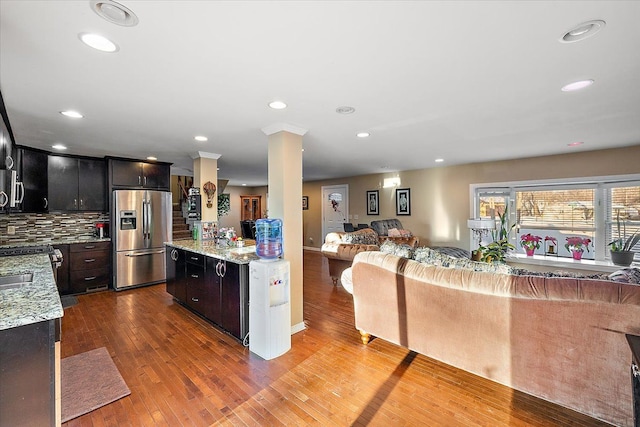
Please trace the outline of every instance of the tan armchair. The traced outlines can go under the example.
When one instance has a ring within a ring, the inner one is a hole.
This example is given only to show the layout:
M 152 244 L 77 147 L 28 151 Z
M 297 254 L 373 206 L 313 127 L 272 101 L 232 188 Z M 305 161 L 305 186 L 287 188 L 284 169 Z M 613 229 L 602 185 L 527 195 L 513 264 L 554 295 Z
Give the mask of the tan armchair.
M 332 279 L 334 286 L 338 283 L 343 271 L 351 266 L 353 259 L 357 253 L 368 251 L 379 251 L 377 234 L 372 229 L 363 229 L 351 233 L 339 232 L 328 233 L 322 246 L 321 251 L 328 261 L 329 270 L 329 274 Z

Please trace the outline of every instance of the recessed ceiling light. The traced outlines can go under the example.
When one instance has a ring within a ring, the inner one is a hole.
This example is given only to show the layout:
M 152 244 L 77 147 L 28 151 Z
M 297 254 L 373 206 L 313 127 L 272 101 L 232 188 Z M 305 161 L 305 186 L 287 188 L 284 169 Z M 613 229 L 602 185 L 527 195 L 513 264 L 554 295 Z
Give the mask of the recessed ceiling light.
M 158 158 L 153 156 L 150 156 L 146 157 L 146 159 L 152 161 L 156 161 L 157 159 Z
M 119 48 L 116 44 L 105 37 L 97 34 L 89 33 L 80 33 L 79 36 L 80 40 L 87 45 L 97 50 L 104 52 L 110 53 L 115 52 L 119 50 Z
M 360 138 L 365 138 L 370 136 L 371 135 L 367 132 L 360 132 L 355 135 Z
M 248 184 L 244 183 L 243 182 L 242 186 L 246 186 Z
M 68 148 L 65 145 L 61 144 L 55 144 L 51 147 L 54 149 L 59 150 L 65 150 Z
M 579 146 L 584 144 L 584 142 L 579 141 L 577 142 L 572 142 L 567 144 L 568 146 L 573 147 Z
M 560 89 L 564 92 L 576 91 L 587 87 L 593 84 L 595 80 L 589 79 L 588 80 L 584 80 L 571 83 L 564 86 Z
M 558 40 L 563 43 L 570 43 L 579 41 L 590 37 L 594 35 L 599 31 L 606 25 L 605 21 L 601 20 L 594 20 L 579 24 L 572 29 L 563 34 L 563 36 Z
M 195 136 L 194 138 L 195 140 L 200 142 L 204 142 L 208 141 L 208 138 L 205 136 Z
M 59 113 L 67 117 L 74 118 L 83 118 L 84 116 L 78 112 L 71 110 L 65 110 L 67 111 L 62 111 Z
M 136 15 L 131 10 L 116 2 L 108 0 L 92 0 L 90 3 L 91 9 L 102 18 L 112 23 L 123 26 L 133 26 L 137 25 L 139 21 Z
M 444 159 L 440 158 L 436 158 L 438 159 L 435 159 L 435 162 L 439 163 L 444 162 Z
M 273 101 L 268 104 L 270 108 L 279 110 L 280 109 L 285 109 L 287 106 L 287 104 L 281 101 Z
M 336 108 L 336 112 L 340 114 L 351 114 L 355 112 L 355 108 L 348 106 L 343 106 Z

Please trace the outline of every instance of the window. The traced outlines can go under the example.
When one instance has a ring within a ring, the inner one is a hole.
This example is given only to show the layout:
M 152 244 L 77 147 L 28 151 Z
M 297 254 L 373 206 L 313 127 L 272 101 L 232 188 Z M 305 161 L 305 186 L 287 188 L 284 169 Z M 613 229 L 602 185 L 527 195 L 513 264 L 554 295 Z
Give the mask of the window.
M 519 242 L 518 235 L 531 233 L 542 238 L 551 237 L 557 239 L 558 247 L 553 256 L 570 257 L 571 255 L 564 245 L 567 237 L 578 236 L 590 239 L 593 245 L 582 257 L 587 259 L 606 260 L 610 259 L 608 243 L 619 238 L 626 239 L 635 232 L 640 232 L 640 182 L 637 177 L 627 180 L 621 180 L 617 177 L 605 178 L 592 182 L 560 183 L 534 182 L 513 183 L 503 187 L 475 187 L 474 194 L 475 216 L 483 218 L 497 218 L 507 206 L 511 207 L 510 224 L 517 224 L 510 237 L 518 252 L 522 252 Z M 545 245 L 541 245 L 536 254 L 545 255 Z M 633 248 L 635 252 L 640 253 L 640 242 Z

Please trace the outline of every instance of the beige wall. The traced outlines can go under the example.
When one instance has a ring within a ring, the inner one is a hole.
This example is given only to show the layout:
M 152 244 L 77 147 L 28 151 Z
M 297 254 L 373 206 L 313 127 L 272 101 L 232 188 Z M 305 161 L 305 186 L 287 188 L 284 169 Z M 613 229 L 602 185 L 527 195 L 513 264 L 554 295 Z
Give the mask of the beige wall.
M 352 223 L 369 223 L 376 219 L 399 218 L 404 227 L 420 237 L 422 245 L 449 245 L 468 249 L 470 244 L 466 222 L 470 215 L 469 189 L 471 184 L 543 179 L 573 178 L 587 176 L 634 174 L 640 173 L 640 144 L 632 147 L 522 159 L 481 163 L 380 174 L 368 175 L 303 183 L 303 195 L 309 196 L 309 210 L 303 211 L 303 233 L 304 245 L 318 248 L 322 245 L 321 190 L 322 185 L 348 184 L 350 201 L 349 212 L 352 217 L 358 215 L 358 219 L 351 219 Z M 399 175 L 401 182 L 400 188 L 411 188 L 411 216 L 395 216 L 395 188 L 382 188 L 383 179 Z M 366 215 L 366 190 L 380 190 L 379 208 L 380 216 L 370 216 Z
M 267 187 L 226 186 L 224 193 L 230 195 L 230 210 L 228 215 L 222 216 L 219 217 L 219 227 L 234 227 L 238 234 L 241 235 L 240 222 L 241 204 L 240 195 L 257 195 L 262 196 L 261 201 L 261 207 L 263 214 L 267 208 Z

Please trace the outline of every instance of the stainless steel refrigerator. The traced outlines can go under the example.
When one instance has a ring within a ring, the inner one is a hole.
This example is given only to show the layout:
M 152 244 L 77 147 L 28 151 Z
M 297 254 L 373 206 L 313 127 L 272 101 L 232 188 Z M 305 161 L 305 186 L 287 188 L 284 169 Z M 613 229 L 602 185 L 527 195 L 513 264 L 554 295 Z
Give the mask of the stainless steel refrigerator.
M 167 192 L 147 190 L 114 190 L 113 194 L 111 231 L 114 251 L 113 283 L 116 290 L 137 286 L 164 282 L 166 278 L 165 265 L 165 248 L 164 243 L 172 239 L 171 193 Z

